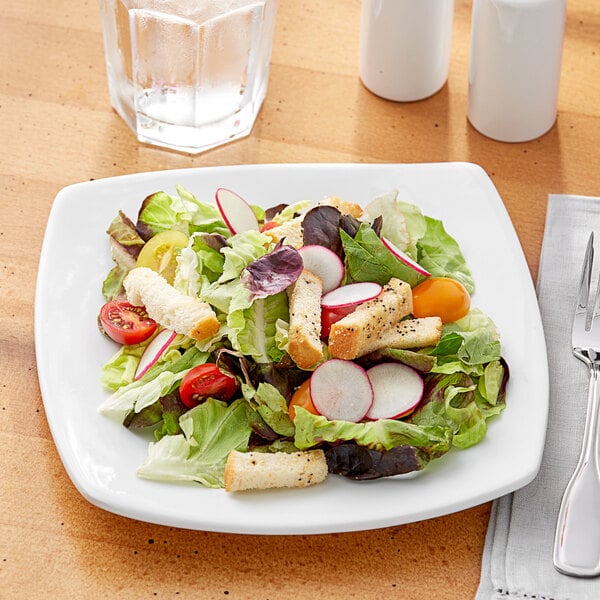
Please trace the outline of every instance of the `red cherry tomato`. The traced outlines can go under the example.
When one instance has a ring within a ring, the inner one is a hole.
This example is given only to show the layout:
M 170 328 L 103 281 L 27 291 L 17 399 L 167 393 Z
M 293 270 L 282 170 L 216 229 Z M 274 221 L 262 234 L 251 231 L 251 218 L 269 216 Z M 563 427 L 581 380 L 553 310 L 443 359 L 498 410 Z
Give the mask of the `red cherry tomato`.
M 158 325 L 154 320 L 149 317 L 145 307 L 141 306 L 135 306 L 126 301 L 120 300 L 112 300 L 103 305 L 100 311 L 99 317 L 99 321 L 105 333 L 112 339 L 120 344 L 129 345 L 137 344 L 149 338 L 156 330 Z
M 311 413 L 317 415 L 319 414 L 314 405 L 310 393 L 310 379 L 308 379 L 300 385 L 294 393 L 289 403 L 288 409 L 288 413 L 293 423 L 295 416 L 295 407 L 299 406 Z
M 190 370 L 183 378 L 180 387 L 180 396 L 181 400 L 187 407 L 192 408 L 210 397 L 220 400 L 227 401 L 233 397 L 237 390 L 237 382 L 235 378 L 222 372 L 215 363 L 205 363 Z
M 465 316 L 470 308 L 470 295 L 461 283 L 453 279 L 445 277 L 431 277 L 414 287 L 412 291 L 413 299 L 413 316 L 418 317 L 439 316 L 443 323 L 453 322 Z
M 279 226 L 278 222 L 272 221 L 266 221 L 261 228 L 260 232 L 264 232 Z
M 321 307 L 321 338 L 328 338 L 330 331 L 332 325 L 354 311 L 357 307 L 357 305 L 352 305 L 348 306 L 331 308 Z

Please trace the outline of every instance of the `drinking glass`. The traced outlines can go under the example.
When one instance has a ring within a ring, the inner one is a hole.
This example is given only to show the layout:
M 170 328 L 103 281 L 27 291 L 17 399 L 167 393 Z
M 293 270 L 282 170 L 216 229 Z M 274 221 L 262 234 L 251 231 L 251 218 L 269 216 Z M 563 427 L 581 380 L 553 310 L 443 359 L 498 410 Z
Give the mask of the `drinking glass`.
M 100 0 L 106 63 L 111 104 L 142 142 L 190 153 L 198 153 L 249 134 L 266 95 L 277 6 L 277 0 Z

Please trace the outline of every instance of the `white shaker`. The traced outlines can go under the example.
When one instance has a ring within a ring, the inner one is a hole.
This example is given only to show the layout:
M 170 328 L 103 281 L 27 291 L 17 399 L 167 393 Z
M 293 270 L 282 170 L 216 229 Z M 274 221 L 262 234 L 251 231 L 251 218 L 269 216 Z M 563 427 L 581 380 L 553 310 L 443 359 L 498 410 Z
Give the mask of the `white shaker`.
M 359 64 L 359 71 L 362 82 L 372 93 L 387 99 L 397 101 L 416 101 L 435 94 L 444 85 L 448 76 L 454 7 L 454 0 L 362 0 Z
M 468 99 L 468 119 L 479 132 L 495 140 L 507 142 L 523 142 L 538 138 L 551 129 L 556 119 L 567 0 L 473 0 Z

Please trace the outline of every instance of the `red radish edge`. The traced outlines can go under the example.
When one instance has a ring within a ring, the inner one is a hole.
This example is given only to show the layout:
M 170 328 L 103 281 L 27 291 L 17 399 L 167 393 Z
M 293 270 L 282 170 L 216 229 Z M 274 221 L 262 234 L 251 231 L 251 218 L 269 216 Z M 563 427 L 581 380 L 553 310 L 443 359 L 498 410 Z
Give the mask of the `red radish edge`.
M 154 365 L 174 340 L 177 334 L 176 332 L 170 330 L 164 329 L 155 336 L 145 349 L 140 359 L 134 378 L 134 380 L 138 380 L 147 372 L 150 367 Z
M 259 224 L 255 214 L 248 202 L 236 193 L 226 188 L 218 188 L 215 194 L 215 198 L 218 209 L 227 226 L 233 234 L 242 233 L 246 231 L 254 230 L 259 231 Z
M 345 271 L 343 263 L 337 254 L 328 248 L 317 244 L 303 246 L 298 250 L 303 260 L 304 268 L 320 278 L 323 285 L 323 293 L 327 293 L 339 286 L 343 279 Z
M 325 308 L 331 309 L 355 306 L 372 299 L 378 296 L 382 291 L 382 286 L 374 282 L 358 282 L 335 288 L 324 295 L 321 300 L 321 305 Z
M 357 422 L 364 418 L 373 403 L 373 390 L 369 379 L 365 370 L 355 363 L 340 359 L 330 359 L 318 366 L 313 373 L 310 380 L 310 395 L 315 409 L 323 416 L 330 420 L 340 420 L 352 422 Z
M 374 395 L 373 402 L 365 417 L 371 420 L 400 418 L 407 415 L 415 409 L 421 400 L 423 393 L 424 383 L 422 378 L 418 372 L 404 364 L 388 362 L 379 364 L 366 371 L 372 386 Z
M 398 248 L 395 244 L 383 236 L 381 236 L 381 240 L 386 247 L 394 256 L 400 260 L 405 264 L 420 274 L 426 277 L 430 277 L 432 274 L 422 267 L 404 252 Z

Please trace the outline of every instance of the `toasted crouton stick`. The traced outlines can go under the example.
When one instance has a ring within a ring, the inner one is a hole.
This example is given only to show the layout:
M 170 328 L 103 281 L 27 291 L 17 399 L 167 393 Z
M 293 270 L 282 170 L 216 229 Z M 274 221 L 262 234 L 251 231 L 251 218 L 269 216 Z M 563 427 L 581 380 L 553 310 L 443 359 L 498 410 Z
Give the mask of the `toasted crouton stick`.
M 382 333 L 390 329 L 406 316 L 412 312 L 412 293 L 410 285 L 393 277 L 377 297 L 358 306 L 355 311 L 332 325 L 329 337 L 329 350 L 334 358 L 353 359 L 365 353 L 363 349 L 370 346 Z
M 288 338 L 288 351 L 291 357 L 298 366 L 303 369 L 308 369 L 324 358 L 323 347 L 320 339 L 321 333 L 321 307 L 322 283 L 320 278 L 305 269 L 288 291 L 290 319 Z
M 220 328 L 220 324 L 211 306 L 203 300 L 183 294 L 170 285 L 163 277 L 151 269 L 143 267 L 138 267 L 129 272 L 125 280 L 124 285 L 128 300 L 132 305 L 144 305 L 149 316 L 164 327 L 197 340 L 202 340 L 216 334 Z
M 291 453 L 274 453 L 252 452 L 244 453 L 232 450 L 228 456 L 224 475 L 226 491 L 238 491 L 258 489 L 305 487 L 322 482 L 327 476 L 328 469 L 324 452 L 320 450 L 314 450 Z
M 442 327 L 442 321 L 438 316 L 428 317 L 404 320 L 384 332 L 379 336 L 374 338 L 360 348 L 357 358 L 380 349 L 389 348 L 403 349 L 418 348 L 435 345 L 441 337 Z

